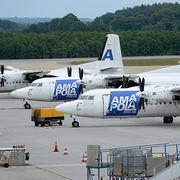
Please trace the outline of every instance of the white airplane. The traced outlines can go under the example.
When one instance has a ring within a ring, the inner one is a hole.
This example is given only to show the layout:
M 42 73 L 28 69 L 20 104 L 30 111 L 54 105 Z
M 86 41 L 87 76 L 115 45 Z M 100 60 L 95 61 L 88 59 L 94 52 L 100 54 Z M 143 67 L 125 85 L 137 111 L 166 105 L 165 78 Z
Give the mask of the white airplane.
M 25 87 L 31 83 L 35 80 L 44 77 L 58 77 L 67 76 L 67 67 L 48 71 L 21 70 L 13 67 L 8 66 L 0 65 L 0 92 L 10 92 L 16 89 L 20 88 Z M 115 64 L 113 60 L 115 55 L 118 58 L 119 55 L 113 54 L 115 53 L 111 51 L 115 51 L 116 45 L 118 42 L 118 35 L 112 34 L 107 34 L 105 43 L 103 47 L 104 47 L 106 43 L 106 54 L 101 54 L 104 52 L 101 52 L 100 56 L 96 62 L 84 63 L 86 64 L 78 65 L 74 65 L 71 70 L 77 72 L 79 67 L 83 68 L 86 73 L 98 72 L 101 68 L 102 72 L 104 70 L 108 70 L 107 68 L 112 69 L 110 68 L 114 68 Z M 123 69 L 121 62 L 118 62 L 118 66 L 119 64 Z M 107 63 L 102 63 L 101 61 L 105 62 Z M 106 60 L 108 61 L 110 62 L 106 62 Z
M 0 65 L 1 74 L 0 75 L 0 93 L 6 92 L 10 92 L 16 89 L 21 88 L 27 86 L 33 81 L 38 78 L 43 77 L 43 75 L 47 74 L 50 71 L 42 71 L 26 70 L 22 70 L 9 66 Z
M 118 118 L 141 117 L 164 117 L 164 123 L 172 123 L 175 116 L 180 116 L 180 86 L 176 85 L 148 85 L 144 87 L 144 77 L 142 81 L 141 78 L 139 83 L 140 87 L 136 87 L 126 88 L 112 89 L 114 88 L 106 89 L 100 89 L 90 90 L 82 94 L 81 95 L 78 100 L 76 100 L 58 105 L 56 108 L 57 111 L 63 112 L 67 114 L 73 115 L 74 119 L 72 123 L 72 127 L 79 127 L 79 122 L 75 120 L 77 115 L 78 116 L 96 118 Z
M 123 67 L 122 57 L 119 39 L 119 36 L 114 34 L 108 34 L 100 56 L 97 61 L 75 66 L 62 69 L 61 72 L 58 70 L 50 73 L 50 74 L 58 77 L 47 78 L 43 78 L 36 80 L 28 87 L 18 89 L 10 93 L 10 95 L 16 98 L 20 98 L 29 100 L 44 101 L 65 101 L 77 99 L 79 95 L 82 91 L 91 89 L 96 88 L 100 88 L 114 85 L 114 80 L 120 77 L 124 74 Z M 118 88 L 120 84 L 115 83 Z M 31 108 L 28 105 L 24 108 Z

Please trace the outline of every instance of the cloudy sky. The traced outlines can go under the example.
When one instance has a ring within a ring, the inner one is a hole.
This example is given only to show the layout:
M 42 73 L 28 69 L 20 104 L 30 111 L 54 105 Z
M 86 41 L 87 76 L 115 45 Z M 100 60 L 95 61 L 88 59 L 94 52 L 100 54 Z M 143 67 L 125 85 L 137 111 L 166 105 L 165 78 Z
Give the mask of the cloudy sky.
M 89 18 L 93 19 L 98 16 L 100 16 L 108 12 L 114 12 L 117 10 L 129 7 L 133 7 L 137 5 L 146 4 L 160 3 L 165 2 L 179 2 L 180 4 L 180 0 L 0 0 L 0 17 L 52 17 L 50 18 L 58 17 L 62 17 L 68 14 L 68 13 L 72 13 L 76 15 L 77 17 L 82 18 Z

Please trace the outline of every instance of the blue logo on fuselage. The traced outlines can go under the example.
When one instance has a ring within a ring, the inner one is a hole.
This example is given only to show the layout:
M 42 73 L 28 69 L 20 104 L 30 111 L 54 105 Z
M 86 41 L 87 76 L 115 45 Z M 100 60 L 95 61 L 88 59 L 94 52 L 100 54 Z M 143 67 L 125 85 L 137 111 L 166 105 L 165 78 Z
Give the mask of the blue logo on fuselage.
M 128 116 L 137 115 L 140 103 L 140 98 L 135 95 L 138 91 L 112 91 L 110 95 L 110 99 L 109 103 L 107 116 Z
M 106 59 L 113 60 L 113 54 L 111 49 L 107 49 L 107 50 L 102 59 L 103 60 L 108 60 Z
M 77 79 L 72 79 L 70 80 L 56 80 L 55 88 L 54 93 L 53 100 L 73 100 L 78 98 L 80 92 L 79 91 L 79 85 L 80 84 L 76 83 Z

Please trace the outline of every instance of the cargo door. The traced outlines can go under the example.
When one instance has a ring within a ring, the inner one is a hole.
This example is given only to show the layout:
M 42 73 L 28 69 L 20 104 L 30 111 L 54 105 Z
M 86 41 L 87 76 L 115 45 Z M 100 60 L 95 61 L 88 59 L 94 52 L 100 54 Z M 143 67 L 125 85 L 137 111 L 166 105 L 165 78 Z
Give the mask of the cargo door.
M 106 116 L 108 112 L 109 101 L 110 99 L 110 94 L 104 94 L 102 95 L 103 105 L 103 116 Z

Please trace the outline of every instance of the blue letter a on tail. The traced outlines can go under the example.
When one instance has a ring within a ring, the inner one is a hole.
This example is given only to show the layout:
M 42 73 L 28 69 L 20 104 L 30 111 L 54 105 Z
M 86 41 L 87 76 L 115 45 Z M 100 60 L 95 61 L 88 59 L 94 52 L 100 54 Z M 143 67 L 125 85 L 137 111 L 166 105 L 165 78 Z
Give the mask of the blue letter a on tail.
M 102 59 L 103 60 L 108 60 L 106 59 L 113 60 L 113 56 L 112 51 L 111 49 L 107 49 L 107 50 Z

